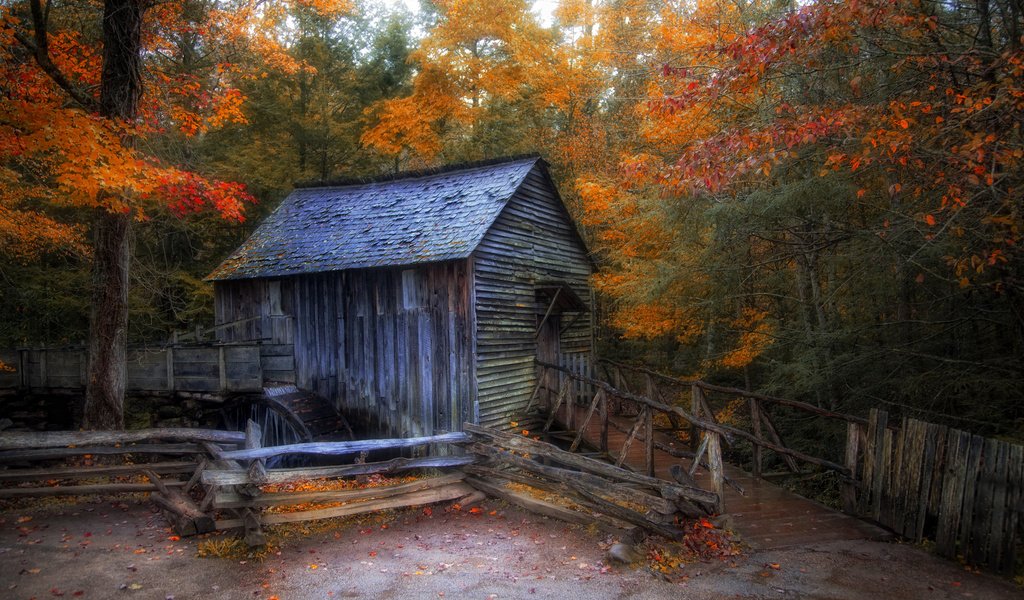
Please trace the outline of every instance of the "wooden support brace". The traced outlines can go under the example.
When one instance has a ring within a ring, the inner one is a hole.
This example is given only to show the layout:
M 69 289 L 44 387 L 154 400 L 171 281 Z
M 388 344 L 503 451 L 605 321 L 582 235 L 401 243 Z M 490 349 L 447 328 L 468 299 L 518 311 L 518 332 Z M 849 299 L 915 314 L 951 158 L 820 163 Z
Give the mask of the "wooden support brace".
M 761 410 L 760 414 L 771 439 L 777 446 L 786 447 L 786 446 L 777 431 L 771 419 L 769 413 L 765 410 Z M 781 455 L 788 468 L 795 473 L 799 473 L 800 469 L 795 460 L 792 456 L 785 454 Z
M 600 403 L 605 393 L 604 390 L 598 390 L 591 402 L 585 417 L 583 421 L 578 428 L 578 432 L 569 449 L 570 453 L 576 451 L 580 444 L 583 438 L 595 411 L 597 407 Z
M 548 418 L 542 430 L 544 433 L 548 432 L 551 426 L 554 422 L 557 415 L 557 412 L 567 395 L 569 386 L 567 379 L 562 385 L 554 405 L 550 409 Z
M 641 414 L 634 423 L 621 449 L 618 457 L 614 466 L 621 467 L 627 456 L 629 448 L 635 439 L 640 429 L 644 422 L 644 416 L 648 408 L 645 406 Z

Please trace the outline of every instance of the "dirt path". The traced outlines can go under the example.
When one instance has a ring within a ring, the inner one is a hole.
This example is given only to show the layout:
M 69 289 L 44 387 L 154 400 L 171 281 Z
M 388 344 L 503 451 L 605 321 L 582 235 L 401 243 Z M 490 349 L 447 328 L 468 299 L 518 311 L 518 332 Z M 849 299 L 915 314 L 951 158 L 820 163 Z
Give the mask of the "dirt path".
M 735 558 L 684 565 L 675 581 L 666 581 L 646 567 L 607 567 L 601 536 L 492 502 L 479 514 L 443 510 L 403 512 L 390 522 L 372 521 L 290 537 L 264 561 L 196 557 L 200 539 L 174 539 L 161 516 L 145 502 L 106 499 L 72 505 L 55 505 L 0 511 L 0 599 L 58 598 L 210 599 L 463 598 L 601 598 L 994 598 L 1024 598 L 1021 589 L 1006 581 L 971 572 L 912 547 L 874 542 L 838 542 L 797 549 L 758 551 Z

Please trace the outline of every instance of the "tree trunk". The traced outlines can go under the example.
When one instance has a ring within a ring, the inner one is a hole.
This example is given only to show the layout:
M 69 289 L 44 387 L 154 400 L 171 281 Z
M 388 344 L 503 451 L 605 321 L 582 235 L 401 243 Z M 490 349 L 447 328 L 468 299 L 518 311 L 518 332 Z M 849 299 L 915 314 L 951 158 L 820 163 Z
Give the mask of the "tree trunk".
M 126 362 L 128 315 L 128 274 L 130 259 L 131 216 L 124 214 L 110 212 L 100 207 L 94 223 L 93 290 L 90 315 L 88 374 L 83 422 L 85 429 L 124 429 L 123 411 L 126 379 Z
M 128 315 L 128 275 L 131 253 L 131 214 L 104 208 L 102 202 L 95 221 L 93 234 L 94 246 L 93 287 L 88 347 L 89 361 L 83 424 L 86 429 L 122 429 L 124 425 L 123 411 L 126 376 L 126 358 Z M 132 122 L 136 119 L 142 90 L 141 75 L 141 31 L 145 5 L 137 0 L 105 0 L 103 20 L 103 62 L 100 86 L 100 114 L 114 121 Z M 126 136 L 121 142 L 129 153 L 134 146 L 134 139 Z

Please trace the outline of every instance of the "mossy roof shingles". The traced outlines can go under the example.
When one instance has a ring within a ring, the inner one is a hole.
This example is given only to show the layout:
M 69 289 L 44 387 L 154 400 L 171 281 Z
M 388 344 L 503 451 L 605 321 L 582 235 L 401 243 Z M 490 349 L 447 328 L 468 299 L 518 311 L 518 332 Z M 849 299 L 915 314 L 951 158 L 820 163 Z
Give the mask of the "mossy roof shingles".
M 376 182 L 295 189 L 257 229 L 250 238 L 231 254 L 207 279 L 215 280 L 273 277 L 361 268 L 404 266 L 420 263 L 466 258 L 470 255 L 539 159 L 532 157 Z

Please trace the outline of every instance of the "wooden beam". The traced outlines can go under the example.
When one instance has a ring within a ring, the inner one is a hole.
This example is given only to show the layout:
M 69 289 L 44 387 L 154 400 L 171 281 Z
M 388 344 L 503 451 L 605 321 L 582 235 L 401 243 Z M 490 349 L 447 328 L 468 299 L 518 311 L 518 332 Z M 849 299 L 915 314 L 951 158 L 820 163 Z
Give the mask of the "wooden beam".
M 322 519 L 374 512 L 387 509 L 416 506 L 457 499 L 473 493 L 474 488 L 461 482 L 438 488 L 409 493 L 393 497 L 374 500 L 336 507 L 289 513 L 270 513 L 263 516 L 262 523 L 267 524 L 275 524 Z M 216 522 L 216 528 L 220 530 L 243 528 L 243 519 L 228 519 Z
M 260 486 L 267 483 L 267 475 L 265 463 L 265 459 L 261 458 L 254 458 L 250 460 L 247 470 L 250 482 L 255 485 Z M 256 450 L 261 448 L 262 430 L 259 424 L 250 419 L 246 423 L 246 433 L 245 448 L 248 450 Z
M 544 465 L 530 459 L 519 456 L 511 452 L 478 443 L 470 446 L 471 451 L 540 477 L 544 477 L 571 487 L 577 484 L 581 485 L 593 492 L 606 497 L 612 496 L 643 507 L 648 510 L 670 515 L 677 511 L 674 502 L 623 486 L 609 486 L 606 479 L 584 472 Z
M 7 462 L 55 459 L 86 455 L 151 454 L 181 455 L 190 454 L 200 454 L 204 452 L 198 444 L 140 444 L 116 447 L 112 446 L 89 446 L 65 448 L 50 448 L 10 450 L 0 451 L 0 463 Z
M 256 498 L 250 498 L 228 491 L 218 491 L 213 503 L 216 508 L 266 507 L 323 502 L 351 502 L 370 499 L 386 498 L 417 491 L 425 490 L 452 484 L 463 480 L 466 474 L 459 472 L 426 478 L 407 483 L 360 489 L 329 490 L 310 492 L 284 492 L 266 493 Z
M 470 442 L 469 436 L 461 432 L 453 432 L 431 436 L 408 438 L 364 440 L 337 442 L 314 442 L 253 449 L 242 449 L 222 452 L 223 458 L 233 460 L 249 460 L 257 458 L 267 458 L 291 454 L 329 455 L 336 456 L 347 455 L 380 450 L 404 448 L 441 443 L 458 444 Z
M 542 320 L 538 326 L 534 336 L 536 340 L 538 338 L 543 328 L 551 314 L 554 308 L 556 302 L 561 292 L 562 287 L 557 288 L 549 306 Z
M 679 498 L 684 498 L 711 505 L 717 500 L 714 493 L 696 487 L 684 486 L 654 478 L 580 455 L 562 450 L 551 444 L 531 439 L 524 436 L 517 436 L 466 422 L 463 427 L 466 432 L 490 441 L 499 446 L 509 449 L 531 453 L 543 453 L 546 458 L 566 466 L 587 471 L 622 483 L 635 484 L 657 490 L 663 497 L 673 501 Z
M 13 498 L 59 496 L 109 494 L 147 492 L 159 491 L 156 485 L 143 483 L 109 483 L 107 484 L 96 484 L 65 486 L 51 486 L 27 488 L 20 487 L 0 489 L 0 498 Z M 166 482 L 165 485 L 169 487 L 179 487 L 184 486 L 185 482 Z
M 438 468 L 471 465 L 478 459 L 474 456 L 449 456 L 441 457 L 406 458 L 401 457 L 382 462 L 326 467 L 286 469 L 267 469 L 267 484 L 287 483 L 327 477 L 340 477 L 386 473 L 393 473 L 422 468 Z M 220 486 L 249 484 L 248 474 L 240 470 L 222 470 L 206 469 L 202 475 L 202 482 L 206 485 Z
M 196 443 L 204 441 L 239 444 L 245 441 L 244 433 L 238 432 L 185 428 L 158 428 L 127 431 L 66 431 L 44 432 L 0 432 L 0 450 L 55 448 L 71 446 L 98 445 L 121 445 L 158 440 L 173 442 L 192 442 Z
M 196 462 L 172 461 L 167 462 L 147 463 L 136 465 L 106 465 L 90 467 L 57 467 L 30 469 L 14 469 L 0 470 L 0 482 L 32 481 L 37 480 L 86 479 L 94 477 L 131 475 L 139 473 L 145 468 L 159 474 L 177 474 L 193 472 L 196 468 Z

